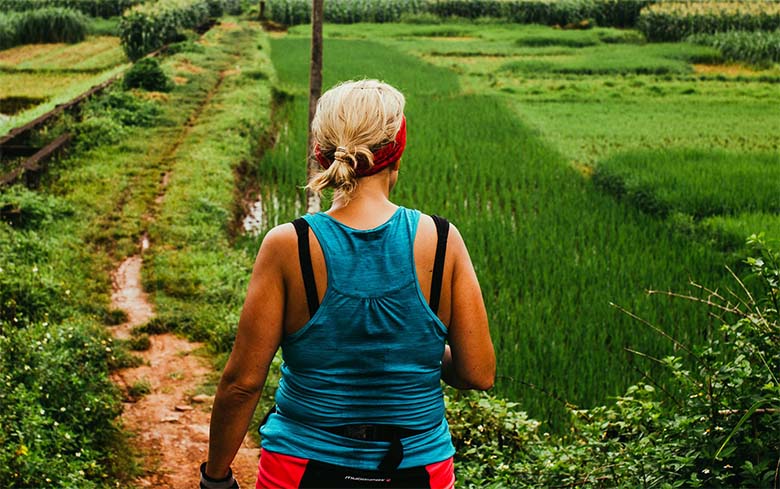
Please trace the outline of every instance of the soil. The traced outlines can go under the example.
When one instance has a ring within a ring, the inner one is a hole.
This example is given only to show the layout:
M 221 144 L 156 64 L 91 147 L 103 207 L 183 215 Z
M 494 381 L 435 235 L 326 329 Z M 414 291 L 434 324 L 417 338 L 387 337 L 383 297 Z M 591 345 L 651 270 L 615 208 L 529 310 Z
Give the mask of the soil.
M 128 387 L 142 381 L 151 392 L 137 400 L 126 394 L 122 418 L 125 428 L 134 435 L 131 442 L 141 457 L 142 475 L 134 481 L 138 487 L 195 488 L 199 481 L 198 465 L 207 458 L 209 422 L 213 396 L 195 395 L 214 374 L 209 360 L 198 352 L 202 345 L 185 340 L 170 333 L 152 336 L 150 349 L 139 353 L 143 361 L 139 367 L 123 369 L 114 374 L 114 381 L 127 393 Z M 142 256 L 134 256 L 125 260 L 114 273 L 113 306 L 125 311 L 129 317 L 127 322 L 113 329 L 114 335 L 119 338 L 128 338 L 133 327 L 143 324 L 155 316 L 153 308 L 141 285 Z M 235 475 L 242 487 L 254 487 L 259 453 L 258 445 L 247 435 L 232 466 Z

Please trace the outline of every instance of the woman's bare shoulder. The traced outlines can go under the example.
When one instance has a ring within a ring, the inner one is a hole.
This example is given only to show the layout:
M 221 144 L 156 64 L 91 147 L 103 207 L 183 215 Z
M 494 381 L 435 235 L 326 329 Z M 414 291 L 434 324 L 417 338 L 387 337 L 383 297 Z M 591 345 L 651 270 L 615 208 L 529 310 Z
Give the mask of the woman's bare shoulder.
M 466 250 L 465 243 L 460 232 L 454 223 L 447 219 L 449 223 L 449 228 L 447 242 L 448 254 L 452 253 L 456 253 L 460 254 Z M 424 233 L 435 239 L 437 235 L 435 224 L 433 218 L 429 215 L 421 212 L 419 228 Z
M 285 223 L 276 226 L 267 232 L 262 241 L 258 254 L 258 260 L 262 259 L 266 262 L 271 262 L 284 263 L 293 253 L 297 258 L 297 235 L 294 226 L 290 223 Z

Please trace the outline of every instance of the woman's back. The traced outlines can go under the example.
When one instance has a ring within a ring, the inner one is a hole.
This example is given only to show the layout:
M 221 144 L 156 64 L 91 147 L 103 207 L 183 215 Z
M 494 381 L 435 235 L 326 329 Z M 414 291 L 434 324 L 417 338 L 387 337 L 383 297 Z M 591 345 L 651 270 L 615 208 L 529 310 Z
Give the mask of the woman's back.
M 305 216 L 326 260 L 327 289 L 316 313 L 303 327 L 282 340 L 283 378 L 277 393 L 277 403 L 280 411 L 295 419 L 306 419 L 313 425 L 326 426 L 367 423 L 395 424 L 414 429 L 430 428 L 440 421 L 444 409 L 440 385 L 440 369 L 447 329 L 431 309 L 418 283 L 413 248 L 420 212 L 399 207 L 389 220 L 377 227 L 367 230 L 353 229 L 323 213 Z M 306 296 L 296 299 L 306 304 Z

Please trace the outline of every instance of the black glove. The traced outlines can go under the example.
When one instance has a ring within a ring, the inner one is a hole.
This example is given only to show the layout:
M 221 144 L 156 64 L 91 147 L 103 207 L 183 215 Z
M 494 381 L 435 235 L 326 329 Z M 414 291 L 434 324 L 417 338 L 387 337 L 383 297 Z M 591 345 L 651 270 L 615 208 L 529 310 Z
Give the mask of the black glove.
M 232 470 L 229 468 L 228 474 L 224 478 L 218 479 L 214 479 L 206 475 L 205 471 L 206 465 L 206 461 L 200 465 L 200 489 L 239 489 L 239 484 L 233 476 Z

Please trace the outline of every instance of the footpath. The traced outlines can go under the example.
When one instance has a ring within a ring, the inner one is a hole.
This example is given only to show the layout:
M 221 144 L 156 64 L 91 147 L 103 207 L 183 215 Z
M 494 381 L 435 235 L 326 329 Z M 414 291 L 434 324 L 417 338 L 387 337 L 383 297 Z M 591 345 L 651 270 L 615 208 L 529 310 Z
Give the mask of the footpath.
M 145 192 L 146 209 L 133 216 L 142 222 L 136 253 L 124 258 L 113 273 L 112 308 L 125 311 L 127 321 L 110 329 L 117 340 L 139 339 L 138 329 L 155 321 L 167 324 L 162 331 L 145 329 L 149 335 L 149 347 L 137 353 L 141 364 L 115 371 L 111 377 L 124 394 L 121 420 L 140 463 L 140 475 L 133 483 L 140 487 L 197 488 L 199 464 L 207 458 L 212 393 L 219 372 L 215 372 L 213 353 L 224 354 L 232 342 L 230 330 L 214 330 L 211 324 L 235 324 L 237 304 L 243 299 L 240 295 L 244 262 L 232 258 L 238 252 L 230 247 L 230 219 L 236 219 L 236 187 L 241 187 L 239 167 L 247 164 L 247 156 L 258 143 L 250 140 L 258 135 L 230 117 L 255 117 L 254 126 L 264 125 L 270 111 L 268 100 L 258 100 L 263 109 L 249 114 L 251 107 L 242 106 L 241 96 L 257 99 L 257 93 L 270 93 L 268 76 L 258 76 L 258 66 L 264 67 L 263 55 L 258 55 L 263 36 L 257 24 L 223 22 L 197 42 L 192 54 L 180 54 L 165 62 L 177 86 L 201 84 L 197 97 L 178 109 L 190 112 L 185 125 L 168 133 L 170 137 L 162 150 L 142 157 L 156 160 L 157 176 Z M 254 487 L 260 448 L 248 433 L 232 467 L 241 487 Z M 197 268 L 207 260 L 234 263 L 229 299 L 206 297 L 211 286 L 218 290 L 222 279 L 212 266 Z M 186 321 L 177 316 L 181 324 L 196 325 L 193 330 L 170 319 L 184 309 L 195 312 Z M 184 267 L 185 275 L 164 268 L 171 263 Z M 207 313 L 198 311 L 211 301 L 218 303 Z M 181 336 L 209 338 L 204 342 L 190 341 Z M 200 214 L 205 206 L 211 212 L 207 219 Z M 202 244 L 205 235 L 214 242 Z M 212 254 L 204 258 L 204 247 Z

